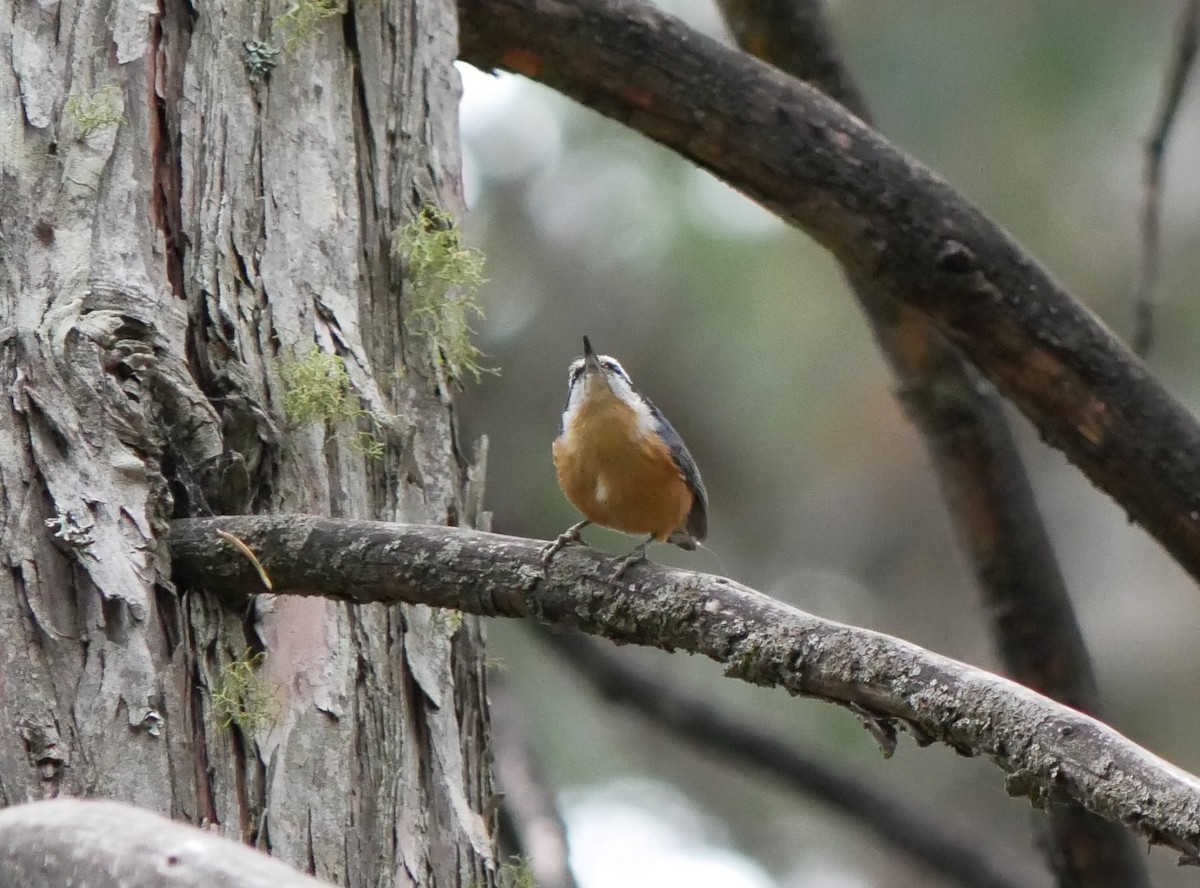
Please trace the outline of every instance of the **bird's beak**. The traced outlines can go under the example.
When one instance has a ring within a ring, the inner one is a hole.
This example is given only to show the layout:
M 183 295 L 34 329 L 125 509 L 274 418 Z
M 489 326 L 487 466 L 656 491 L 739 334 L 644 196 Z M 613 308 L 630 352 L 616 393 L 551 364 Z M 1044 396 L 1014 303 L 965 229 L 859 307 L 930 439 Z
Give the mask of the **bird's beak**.
M 601 378 L 605 378 L 602 365 L 599 362 L 598 358 L 591 345 L 588 336 L 583 336 L 584 354 L 584 362 L 585 372 L 589 375 L 597 375 Z

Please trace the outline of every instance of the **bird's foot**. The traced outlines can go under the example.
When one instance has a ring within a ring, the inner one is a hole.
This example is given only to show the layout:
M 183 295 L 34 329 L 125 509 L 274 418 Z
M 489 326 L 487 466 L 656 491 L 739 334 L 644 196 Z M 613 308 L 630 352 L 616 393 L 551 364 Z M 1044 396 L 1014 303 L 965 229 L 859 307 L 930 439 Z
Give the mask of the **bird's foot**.
M 640 544 L 628 555 L 624 558 L 618 568 L 611 577 L 611 582 L 615 583 L 622 579 L 628 568 L 633 565 L 647 560 L 646 555 L 648 544 L 655 538 L 651 537 L 650 539 Z
M 582 542 L 580 531 L 592 522 L 585 520 L 574 525 L 562 533 L 552 542 L 543 547 L 541 559 L 543 567 L 547 567 L 556 553 L 569 544 Z

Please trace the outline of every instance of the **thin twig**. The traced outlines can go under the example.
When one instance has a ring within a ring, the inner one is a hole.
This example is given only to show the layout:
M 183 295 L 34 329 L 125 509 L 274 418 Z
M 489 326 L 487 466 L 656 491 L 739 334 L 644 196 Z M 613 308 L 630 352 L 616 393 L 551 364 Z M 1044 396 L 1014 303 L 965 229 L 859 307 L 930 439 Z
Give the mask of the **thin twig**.
M 1134 349 L 1140 356 L 1147 357 L 1153 345 L 1155 313 L 1160 265 L 1160 217 L 1162 165 L 1167 141 L 1174 124 L 1184 89 L 1195 59 L 1200 31 L 1200 0 L 1185 0 L 1176 25 L 1174 51 L 1166 76 L 1154 124 L 1144 148 L 1143 199 L 1140 221 L 1141 245 L 1141 261 L 1134 303 L 1135 322 Z

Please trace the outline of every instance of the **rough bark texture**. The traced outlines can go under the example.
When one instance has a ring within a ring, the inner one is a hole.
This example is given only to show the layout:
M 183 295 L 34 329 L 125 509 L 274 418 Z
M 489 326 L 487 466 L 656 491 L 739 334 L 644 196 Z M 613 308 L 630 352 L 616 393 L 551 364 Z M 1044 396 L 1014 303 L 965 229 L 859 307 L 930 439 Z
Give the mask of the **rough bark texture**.
M 174 521 L 171 548 L 180 582 L 225 590 L 243 602 L 250 583 L 257 581 L 256 564 L 217 534 L 218 529 L 231 533 L 254 551 L 279 592 L 360 602 L 415 602 L 489 616 L 528 617 L 620 641 L 703 654 L 723 664 L 731 677 L 849 706 L 887 749 L 894 745 L 897 726 L 908 728 L 922 744 L 941 741 L 965 755 L 989 755 L 1005 773 L 1008 793 L 1028 796 L 1037 804 L 1077 804 L 1182 853 L 1182 863 L 1200 863 L 1200 780 L 1135 745 L 1104 724 L 1011 681 L 881 634 L 820 619 L 723 578 L 642 565 L 633 567 L 623 584 L 609 581 L 620 561 L 588 549 L 566 549 L 544 570 L 540 542 L 450 528 L 331 520 L 304 516 L 263 516 Z
M 162 534 L 170 515 L 279 510 L 437 522 L 471 522 L 448 392 L 422 372 L 427 348 L 401 339 L 403 284 L 388 249 L 391 233 L 425 203 L 459 210 L 454 7 L 445 2 L 367 1 L 295 30 L 283 15 L 290 4 L 93 2 L 8 4 L 0 15 L 0 235 L 6 259 L 0 286 L 0 370 L 6 386 L 0 421 L 0 492 L 6 500 L 0 605 L 0 804 L 61 795 L 103 795 L 216 828 L 332 882 L 353 885 L 483 885 L 490 841 L 479 812 L 489 798 L 480 628 L 473 619 L 452 627 L 418 611 L 296 599 L 258 599 L 251 610 L 224 607 L 199 588 L 174 597 Z M 353 447 L 347 423 L 294 425 L 284 415 L 285 370 L 315 347 L 340 355 L 364 408 L 398 417 L 379 431 L 387 454 L 374 463 Z M 214 698 L 247 699 L 230 682 L 251 675 L 260 705 L 231 721 L 215 710 Z
M 130 805 L 108 801 L 57 799 L 14 806 L 0 811 L 0 883 L 7 888 L 240 888 L 328 888 L 329 884 L 312 878 L 243 845 L 195 827 L 175 822 Z
M 991 636 L 1007 674 L 1024 685 L 1094 715 L 1103 717 L 1091 660 L 1029 481 L 996 392 L 913 307 L 899 303 L 866 277 L 849 272 L 849 281 L 898 380 L 898 394 L 929 450 L 957 535 L 972 565 L 984 602 Z M 825 17 L 823 0 L 719 0 L 719 5 L 740 46 L 782 70 L 814 84 L 870 124 L 866 102 L 836 49 Z M 1142 852 L 1128 833 L 1080 808 L 1053 807 L 1038 822 L 1040 843 L 1060 885 L 1076 888 L 1136 888 L 1149 884 Z
M 534 78 L 681 153 L 812 235 L 852 273 L 921 313 L 1035 423 L 1046 440 L 1065 454 L 1148 530 L 1190 574 L 1200 576 L 1200 426 L 1113 334 L 1004 233 L 946 183 L 819 92 L 742 53 L 723 46 L 640 0 L 579 0 L 568 4 L 535 0 L 460 0 L 463 59 L 486 69 L 503 68 Z

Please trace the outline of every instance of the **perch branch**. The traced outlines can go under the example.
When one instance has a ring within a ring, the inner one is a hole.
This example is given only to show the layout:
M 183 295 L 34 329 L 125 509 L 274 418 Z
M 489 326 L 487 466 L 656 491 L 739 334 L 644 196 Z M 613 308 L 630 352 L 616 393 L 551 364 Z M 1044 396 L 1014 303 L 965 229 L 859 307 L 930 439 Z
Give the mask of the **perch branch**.
M 703 654 L 724 665 L 728 676 L 852 707 L 883 737 L 905 726 L 923 743 L 941 741 L 965 755 L 989 755 L 1006 773 L 1009 794 L 1029 796 L 1036 804 L 1075 803 L 1180 852 L 1187 863 L 1200 861 L 1200 780 L 1146 751 L 1098 721 L 1003 678 L 888 636 L 815 617 L 726 579 L 647 565 L 634 567 L 629 584 L 608 583 L 618 561 L 588 548 L 561 552 L 546 572 L 541 565 L 541 542 L 460 529 L 292 516 L 242 516 L 172 521 L 171 549 L 175 583 L 230 594 L 240 607 L 259 586 L 254 566 L 216 535 L 221 528 L 250 545 L 280 591 L 357 602 L 409 602 L 481 615 L 530 618 L 623 642 Z
M 928 448 L 958 537 L 969 558 L 984 599 L 992 638 L 1009 677 L 1059 701 L 1099 716 L 1100 702 L 1091 661 L 1026 472 L 996 394 L 916 310 L 872 289 L 870 281 L 847 275 L 899 383 L 900 398 Z M 739 45 L 783 71 L 810 82 L 870 123 L 865 101 L 833 42 L 822 0 L 719 0 L 718 4 Z M 1084 888 L 1149 888 L 1143 856 L 1122 828 L 1075 806 L 1052 807 L 1040 824 L 1039 840 L 1060 884 Z
M 503 68 L 530 76 L 676 150 L 807 232 L 833 252 L 850 274 L 920 312 L 1034 422 L 1045 439 L 1064 453 L 1154 536 L 1193 577 L 1200 578 L 1200 443 L 1200 426 L 1116 337 L 1003 232 L 935 174 L 897 149 L 825 95 L 747 55 L 715 42 L 641 0 L 578 0 L 547 4 L 538 0 L 459 0 L 461 58 L 486 69 Z

